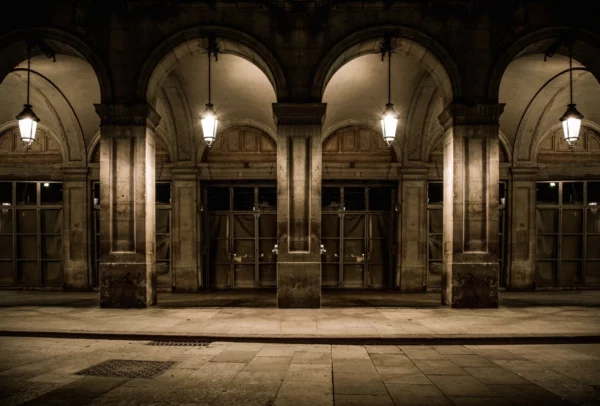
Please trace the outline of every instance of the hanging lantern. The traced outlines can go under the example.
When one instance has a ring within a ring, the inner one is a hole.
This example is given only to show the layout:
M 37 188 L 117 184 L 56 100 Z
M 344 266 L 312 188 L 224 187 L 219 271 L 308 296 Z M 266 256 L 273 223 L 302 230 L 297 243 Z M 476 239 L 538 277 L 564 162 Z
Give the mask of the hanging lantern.
M 583 116 L 576 108 L 576 104 L 569 104 L 566 112 L 561 116 L 560 121 L 562 122 L 564 138 L 567 143 L 571 146 L 578 141 L 581 123 Z
M 35 141 L 37 126 L 40 120 L 34 112 L 33 113 L 32 106 L 28 103 L 24 105 L 24 109 L 15 117 L 18 121 L 21 141 L 25 143 L 29 146 Z
M 23 110 L 15 117 L 18 121 L 21 139 L 28 147 L 35 141 L 37 126 L 40 120 L 34 112 L 30 103 L 30 76 L 31 68 L 30 70 L 31 54 L 31 45 L 28 44 L 27 53 L 28 53 L 27 84 L 27 96 L 26 103 Z
M 573 44 L 571 40 L 568 45 L 569 47 L 569 76 L 570 102 L 565 113 L 558 119 L 562 122 L 564 139 L 572 149 L 573 144 L 577 142 L 579 138 L 579 134 L 583 117 L 583 116 L 576 108 L 576 106 L 573 102 L 573 90 L 572 67 L 572 48 Z
M 398 120 L 398 115 L 395 111 L 391 102 L 391 53 L 392 55 L 391 38 L 387 35 L 381 47 L 380 51 L 382 55 L 382 60 L 384 59 L 386 52 L 388 55 L 388 103 L 386 104 L 384 112 L 381 119 L 382 133 L 384 141 L 385 141 L 389 147 L 395 139 Z
M 211 146 L 216 137 L 216 134 L 218 122 L 213 107 L 212 103 L 207 103 L 206 106 L 205 111 L 203 112 L 201 121 L 204 141 L 206 142 L 209 147 Z
M 381 120 L 382 131 L 383 137 L 389 147 L 391 145 L 395 139 L 398 120 L 398 116 L 393 107 L 393 103 L 388 103 L 385 110 Z
M 218 124 L 218 120 L 212 103 L 211 102 L 211 55 L 214 54 L 216 62 L 218 59 L 218 54 L 220 50 L 215 38 L 212 36 L 209 40 L 209 44 L 207 48 L 208 60 L 208 102 L 205 106 L 205 109 L 201 116 L 201 120 L 203 135 L 203 139 L 210 148 L 216 137 L 216 133 Z

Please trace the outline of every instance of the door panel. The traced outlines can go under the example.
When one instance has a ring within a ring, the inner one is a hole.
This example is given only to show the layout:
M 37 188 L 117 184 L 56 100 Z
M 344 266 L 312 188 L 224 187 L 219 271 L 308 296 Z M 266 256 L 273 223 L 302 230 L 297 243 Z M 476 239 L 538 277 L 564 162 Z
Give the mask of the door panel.
M 394 189 L 390 187 L 341 187 L 325 186 L 323 190 L 322 204 L 321 243 L 326 251 L 321 255 L 322 267 L 322 287 L 357 288 L 384 288 L 388 286 L 393 262 L 393 237 L 394 217 L 392 213 Z
M 205 189 L 206 207 L 208 207 L 208 219 L 207 238 L 209 247 L 208 260 L 210 267 L 208 286 L 215 288 L 241 288 L 272 287 L 276 285 L 276 270 L 277 256 L 274 250 L 277 240 L 276 194 L 276 188 L 271 186 L 229 186 L 225 187 L 209 187 Z M 211 200 L 218 201 L 220 205 L 211 202 Z

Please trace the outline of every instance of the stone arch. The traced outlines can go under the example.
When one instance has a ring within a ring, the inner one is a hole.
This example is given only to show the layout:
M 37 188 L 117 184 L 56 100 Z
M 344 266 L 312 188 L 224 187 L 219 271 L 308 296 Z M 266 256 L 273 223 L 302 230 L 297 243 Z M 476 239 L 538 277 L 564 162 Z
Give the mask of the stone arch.
M 544 53 L 550 44 L 554 41 L 562 34 L 574 32 L 571 27 L 564 27 L 550 27 L 538 30 L 528 34 L 516 40 L 504 51 L 495 64 L 490 76 L 487 93 L 489 101 L 497 101 L 499 96 L 500 87 L 501 81 L 508 66 L 511 62 L 521 56 L 536 53 Z M 600 83 L 600 61 L 595 57 L 600 51 L 600 38 L 595 34 L 582 30 L 575 31 L 575 42 L 573 48 L 573 58 L 577 60 L 587 68 Z M 566 55 L 563 50 L 558 50 L 556 53 Z
M 101 103 L 106 103 L 111 101 L 114 92 L 111 78 L 103 62 L 90 45 L 89 45 L 82 39 L 72 34 L 58 29 L 46 27 L 37 27 L 39 28 L 22 29 L 13 31 L 3 36 L 0 40 L 0 54 L 4 56 L 0 62 L 0 82 L 20 63 L 27 59 L 26 43 L 27 39 L 32 37 L 41 39 L 48 43 L 57 54 L 65 54 L 81 58 L 89 63 L 92 67 L 99 82 L 101 98 Z M 37 55 L 41 54 L 38 48 L 34 48 L 32 58 Z
M 580 162 L 598 162 L 600 158 L 600 126 L 595 123 L 584 119 L 582 125 L 578 142 L 570 149 L 563 137 L 562 123 L 554 126 L 542 136 L 537 137 L 532 143 L 532 161 L 536 163 Z
M 362 55 L 378 53 L 380 44 L 385 34 L 391 35 L 393 39 L 393 45 L 396 50 L 421 61 L 443 91 L 444 98 L 447 104 L 454 98 L 459 98 L 462 93 L 462 81 L 456 65 L 446 50 L 432 38 L 421 32 L 407 27 L 386 25 L 368 28 L 351 34 L 336 44 L 332 48 L 321 61 L 313 75 L 312 92 L 314 97 L 321 100 L 328 82 L 337 70 L 346 63 Z
M 215 163 L 242 162 L 246 163 L 253 162 L 272 163 L 276 162 L 277 156 L 277 145 L 273 137 L 261 129 L 257 127 L 245 125 L 232 125 L 220 131 L 211 147 L 206 149 L 202 161 L 209 163 Z
M 35 156 L 36 159 L 32 160 L 42 163 L 47 163 L 56 164 L 68 162 L 65 140 L 59 137 L 43 124 L 38 125 L 36 140 L 32 144 L 29 150 L 26 150 L 25 146 L 20 140 L 19 130 L 17 121 L 12 121 L 0 126 L 0 163 L 17 164 L 23 163 L 29 157 Z
M 156 94 L 156 88 L 160 82 L 157 78 L 153 79 L 155 72 L 163 77 L 176 61 L 187 56 L 193 56 L 203 52 L 207 44 L 208 35 L 215 35 L 223 53 L 236 55 L 250 61 L 263 71 L 273 86 L 278 98 L 285 92 L 287 82 L 279 61 L 266 46 L 246 33 L 230 28 L 215 26 L 205 26 L 203 27 L 193 27 L 176 33 L 159 45 L 151 54 L 144 64 L 138 76 L 135 98 L 139 100 L 152 100 L 152 95 Z
M 342 162 L 381 163 L 392 163 L 397 161 L 398 157 L 394 149 L 390 149 L 381 136 L 381 130 L 376 130 L 371 126 L 354 124 L 341 127 L 330 133 L 327 136 L 323 141 L 322 153 L 323 155 L 323 162 Z

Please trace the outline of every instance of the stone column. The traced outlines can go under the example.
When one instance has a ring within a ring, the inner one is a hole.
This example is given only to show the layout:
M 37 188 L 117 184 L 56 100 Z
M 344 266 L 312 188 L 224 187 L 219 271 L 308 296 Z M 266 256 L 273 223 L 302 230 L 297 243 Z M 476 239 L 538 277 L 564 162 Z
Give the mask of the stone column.
M 171 233 L 172 245 L 172 268 L 175 290 L 179 292 L 196 292 L 199 287 L 199 277 L 198 273 L 200 258 L 198 251 L 199 220 L 198 209 L 198 180 L 196 167 L 188 168 L 172 168 L 172 229 Z
M 400 224 L 400 291 L 405 292 L 420 292 L 424 290 L 427 267 L 427 240 L 428 236 L 427 223 L 427 169 L 415 168 L 403 168 L 401 172 L 401 181 L 399 186 L 401 190 L 399 205 L 401 211 Z
M 536 180 L 537 168 L 511 168 L 512 178 L 512 186 L 510 196 L 508 227 L 510 242 L 510 268 L 508 288 L 512 290 L 534 290 L 535 257 L 536 241 Z
M 88 288 L 90 275 L 88 254 L 90 225 L 88 221 L 91 204 L 88 199 L 87 168 L 62 168 L 63 178 L 63 235 L 64 257 L 64 290 L 80 290 Z
M 273 110 L 277 131 L 278 237 L 278 264 L 277 268 L 278 308 L 320 308 L 321 290 L 320 232 L 321 214 L 322 146 L 321 142 L 322 124 L 326 109 L 326 104 L 318 103 L 274 103 Z
M 442 113 L 439 118 L 445 130 L 444 139 L 444 192 L 443 215 L 444 220 L 442 294 L 442 303 L 453 307 L 474 308 L 498 307 L 498 284 L 499 280 L 498 239 L 499 126 L 498 121 L 504 107 L 504 104 L 475 104 L 471 105 L 451 104 Z
M 156 304 L 155 237 L 155 128 L 161 118 L 150 105 L 144 104 L 133 105 L 111 104 L 96 105 L 96 110 L 101 119 L 100 164 L 101 205 L 100 212 L 100 306 L 110 308 L 139 308 Z

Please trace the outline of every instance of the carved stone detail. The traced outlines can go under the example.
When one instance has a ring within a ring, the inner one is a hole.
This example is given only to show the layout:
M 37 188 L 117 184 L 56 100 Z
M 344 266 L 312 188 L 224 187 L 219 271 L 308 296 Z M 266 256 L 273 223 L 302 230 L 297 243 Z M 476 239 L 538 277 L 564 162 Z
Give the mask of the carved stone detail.
M 136 126 L 141 126 L 145 125 L 154 130 L 160 121 L 161 117 L 150 104 L 135 104 L 131 105 L 125 104 L 95 104 L 96 112 L 101 120 L 101 126 L 125 126 L 129 125 Z
M 515 181 L 536 181 L 536 176 L 539 168 L 511 168 L 512 178 Z
M 326 103 L 273 103 L 273 114 L 276 125 L 322 125 L 326 112 Z
M 499 125 L 498 121 L 500 116 L 503 112 L 505 104 L 500 103 L 498 104 L 474 104 L 470 105 L 462 104 L 451 104 L 447 106 L 438 118 L 445 130 L 453 126 L 468 125 Z
M 88 176 L 89 168 L 73 168 L 65 167 L 61 169 L 63 176 L 63 181 L 86 181 Z

